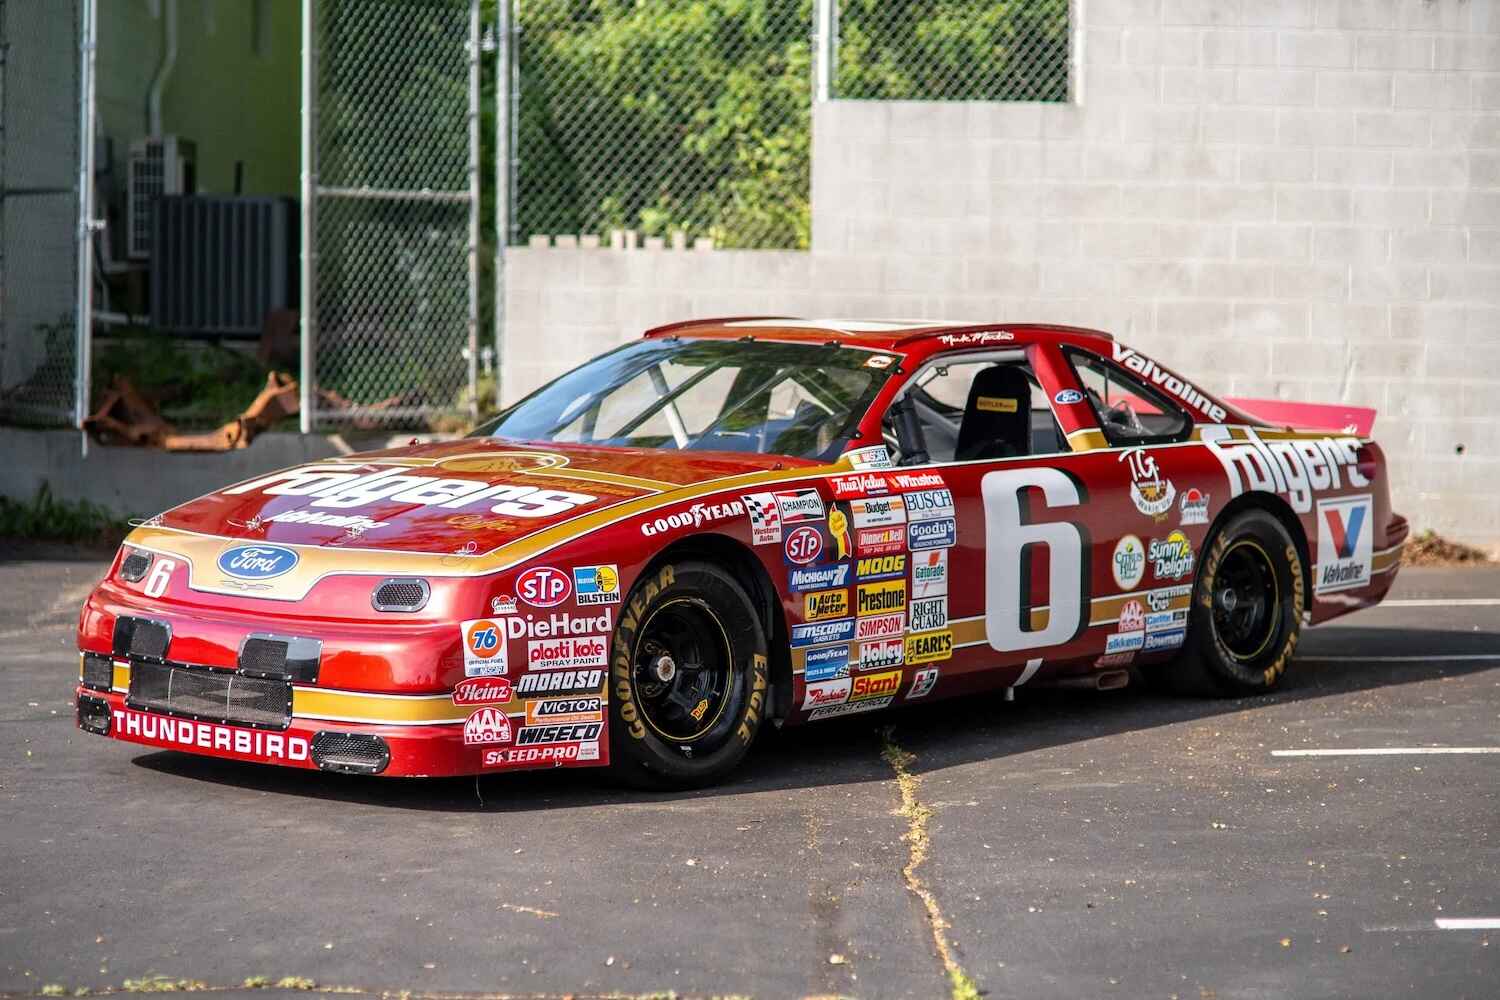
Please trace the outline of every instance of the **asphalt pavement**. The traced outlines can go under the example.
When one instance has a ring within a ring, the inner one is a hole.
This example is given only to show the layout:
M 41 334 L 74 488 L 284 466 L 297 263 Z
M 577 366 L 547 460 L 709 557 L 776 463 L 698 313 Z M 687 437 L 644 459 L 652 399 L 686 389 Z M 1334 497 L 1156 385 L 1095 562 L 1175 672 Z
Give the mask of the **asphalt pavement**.
M 1404 570 L 1389 605 L 1307 632 L 1284 689 L 1267 699 L 1203 701 L 1126 691 L 1022 690 L 1013 703 L 998 695 L 768 734 L 730 785 L 676 797 L 619 790 L 587 770 L 412 783 L 301 773 L 154 751 L 77 731 L 71 706 L 76 612 L 103 562 L 13 559 L 0 564 L 0 921 L 0 994 L 190 983 L 254 997 L 295 987 L 396 994 L 949 997 L 954 969 L 989 997 L 1496 997 L 1500 985 L 1500 752 L 1416 753 L 1426 747 L 1500 750 L 1500 569 Z

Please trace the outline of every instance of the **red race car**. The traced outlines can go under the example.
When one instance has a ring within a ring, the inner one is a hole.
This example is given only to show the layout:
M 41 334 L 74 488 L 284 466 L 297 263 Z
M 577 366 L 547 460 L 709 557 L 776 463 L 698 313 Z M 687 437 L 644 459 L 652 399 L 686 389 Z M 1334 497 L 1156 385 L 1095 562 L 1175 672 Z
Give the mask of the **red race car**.
M 1247 694 L 1273 689 L 1289 666 L 1301 628 L 1380 601 L 1394 581 L 1408 524 L 1391 510 L 1383 453 L 1368 436 L 1373 413 L 1302 406 L 1256 403 L 1257 417 L 1100 332 L 1043 325 L 843 322 L 761 318 L 693 322 L 659 328 L 560 377 L 463 438 L 307 464 L 230 486 L 156 516 L 133 531 L 80 615 L 77 719 L 83 729 L 134 743 L 260 763 L 395 776 L 457 775 L 541 767 L 611 765 L 629 780 L 670 788 L 717 781 L 742 759 L 763 723 L 796 724 L 1045 681 L 1118 687 L 1131 677 L 1204 693 Z

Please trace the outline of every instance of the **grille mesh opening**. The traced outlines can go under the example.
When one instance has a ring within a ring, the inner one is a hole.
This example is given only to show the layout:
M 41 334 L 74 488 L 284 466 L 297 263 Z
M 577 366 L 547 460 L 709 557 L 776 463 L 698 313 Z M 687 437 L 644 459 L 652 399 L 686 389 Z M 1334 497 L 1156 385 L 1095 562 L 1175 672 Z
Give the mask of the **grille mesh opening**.
M 98 690 L 110 690 L 113 685 L 113 663 L 111 658 L 100 654 L 86 653 L 83 658 L 82 677 L 82 684 L 87 687 Z
M 313 758 L 320 767 L 328 770 L 349 771 L 361 773 L 380 773 L 389 765 L 389 748 L 383 739 L 377 736 L 363 734 L 322 731 L 315 735 L 312 745 Z
M 129 582 L 137 582 L 143 578 L 150 566 L 152 559 L 151 555 L 137 551 L 133 551 L 125 557 L 121 564 L 120 573 L 121 578 Z
M 254 678 L 223 671 L 133 662 L 128 702 L 133 707 L 224 722 L 263 727 L 286 728 L 290 718 L 291 686 L 285 679 Z
M 114 638 L 114 651 L 116 655 L 160 659 L 165 657 L 170 639 L 170 630 L 166 624 L 148 619 L 121 616 L 116 622 Z
M 239 663 L 241 669 L 259 673 L 285 674 L 288 644 L 283 641 L 252 637 L 246 640 L 240 654 Z
M 378 611 L 416 611 L 425 606 L 431 591 L 426 581 L 417 579 L 395 579 L 384 581 L 376 590 L 373 597 L 373 605 Z

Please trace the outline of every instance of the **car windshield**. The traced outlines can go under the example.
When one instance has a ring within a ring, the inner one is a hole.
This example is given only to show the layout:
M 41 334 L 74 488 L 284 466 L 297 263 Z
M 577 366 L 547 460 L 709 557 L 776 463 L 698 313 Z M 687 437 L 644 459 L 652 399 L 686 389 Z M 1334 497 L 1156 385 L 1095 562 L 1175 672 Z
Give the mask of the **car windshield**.
M 830 344 L 781 343 L 751 340 L 696 340 L 671 337 L 636 341 L 590 361 L 550 383 L 477 428 L 472 434 L 518 441 L 537 441 L 688 450 L 728 450 L 830 460 L 838 456 L 891 371 L 892 357 Z

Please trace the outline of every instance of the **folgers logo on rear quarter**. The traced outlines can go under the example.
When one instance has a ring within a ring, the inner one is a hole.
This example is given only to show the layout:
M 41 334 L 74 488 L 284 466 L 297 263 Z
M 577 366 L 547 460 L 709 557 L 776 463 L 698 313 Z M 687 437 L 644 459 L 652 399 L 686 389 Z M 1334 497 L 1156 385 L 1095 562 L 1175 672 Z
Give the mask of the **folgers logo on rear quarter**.
M 523 573 L 516 580 L 516 591 L 521 600 L 536 607 L 551 607 L 560 604 L 568 598 L 572 591 L 572 582 L 568 574 L 549 566 L 531 568 Z
M 277 577 L 291 571 L 299 561 L 298 552 L 285 547 L 270 545 L 238 545 L 223 551 L 216 562 L 220 571 L 231 577 L 249 580 L 262 580 Z

